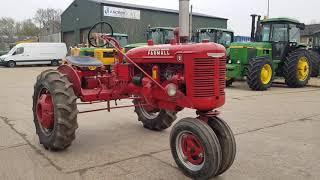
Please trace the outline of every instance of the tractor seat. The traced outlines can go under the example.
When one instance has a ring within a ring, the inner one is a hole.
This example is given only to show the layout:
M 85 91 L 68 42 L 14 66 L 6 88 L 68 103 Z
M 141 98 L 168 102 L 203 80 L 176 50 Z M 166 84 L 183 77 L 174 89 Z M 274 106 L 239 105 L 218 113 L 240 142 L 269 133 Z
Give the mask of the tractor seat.
M 98 60 L 95 58 L 85 56 L 81 57 L 72 56 L 68 56 L 67 58 L 66 56 L 66 61 L 71 64 L 75 66 L 84 67 L 99 67 L 103 66 L 103 63 Z

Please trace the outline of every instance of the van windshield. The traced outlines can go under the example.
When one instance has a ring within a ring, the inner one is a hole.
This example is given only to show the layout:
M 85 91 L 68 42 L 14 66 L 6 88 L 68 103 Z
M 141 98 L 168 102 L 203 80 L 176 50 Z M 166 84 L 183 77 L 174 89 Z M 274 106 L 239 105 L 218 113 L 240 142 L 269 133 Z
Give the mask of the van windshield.
M 16 47 L 13 47 L 7 54 L 7 55 L 11 55 L 16 51 Z

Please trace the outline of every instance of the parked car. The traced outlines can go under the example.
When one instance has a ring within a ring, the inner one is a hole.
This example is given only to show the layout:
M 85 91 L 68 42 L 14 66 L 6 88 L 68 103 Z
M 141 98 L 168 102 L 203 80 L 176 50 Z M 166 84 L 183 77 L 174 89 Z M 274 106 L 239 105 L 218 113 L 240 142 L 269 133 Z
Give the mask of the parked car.
M 50 65 L 55 66 L 59 65 L 62 60 L 66 57 L 67 53 L 67 48 L 65 44 L 63 43 L 21 43 L 12 48 L 7 54 L 0 56 L 0 62 L 1 64 L 11 68 L 16 66 L 17 65 L 35 65 L 46 64 Z

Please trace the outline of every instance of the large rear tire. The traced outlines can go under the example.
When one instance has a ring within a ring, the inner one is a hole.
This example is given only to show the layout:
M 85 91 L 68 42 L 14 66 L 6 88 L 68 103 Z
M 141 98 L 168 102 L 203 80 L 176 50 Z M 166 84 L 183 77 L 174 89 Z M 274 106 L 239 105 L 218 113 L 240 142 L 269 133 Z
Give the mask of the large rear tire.
M 311 69 L 311 75 L 309 76 L 314 77 L 318 77 L 320 72 L 319 73 L 320 69 L 320 54 L 316 52 L 311 50 L 310 52 L 309 50 L 311 62 L 312 71 Z
M 309 81 L 311 73 L 311 63 L 309 51 L 300 49 L 289 54 L 284 62 L 284 75 L 285 81 L 288 86 L 292 88 L 299 88 L 303 87 L 307 85 Z
M 40 143 L 47 149 L 55 151 L 63 150 L 70 146 L 72 142 L 75 138 L 75 132 L 78 127 L 77 118 L 78 112 L 76 102 L 77 97 L 75 95 L 73 90 L 72 85 L 68 80 L 66 76 L 55 70 L 48 70 L 43 72 L 37 77 L 37 81 L 34 87 L 33 104 L 33 108 L 34 122 L 39 139 Z
M 176 124 L 174 126 L 171 132 L 170 139 L 171 152 L 176 163 L 183 173 L 188 176 L 194 179 L 208 179 L 217 175 L 220 168 L 222 157 L 221 149 L 218 138 L 215 133 L 207 124 L 200 120 L 192 118 L 186 118 L 181 120 Z
M 264 91 L 270 88 L 271 87 L 274 75 L 274 72 L 272 62 L 265 57 L 256 57 L 258 58 L 251 59 L 249 63 L 248 70 L 247 78 L 247 82 L 250 88 L 255 91 Z
M 135 106 L 135 111 L 138 117 L 138 120 L 141 121 L 144 127 L 144 128 L 155 131 L 161 131 L 171 127 L 172 123 L 176 120 L 176 113 L 174 112 L 170 112 L 162 109 L 155 111 L 149 111 L 144 107 L 142 106 L 140 101 L 138 100 L 134 100 L 133 102 Z
M 236 155 L 236 143 L 234 135 L 231 129 L 225 121 L 217 117 L 212 117 L 214 118 L 209 119 L 208 124 L 213 130 L 215 133 L 219 141 L 221 147 L 222 157 L 221 165 L 217 174 L 218 175 L 220 175 L 227 171 L 232 165 L 235 159 Z

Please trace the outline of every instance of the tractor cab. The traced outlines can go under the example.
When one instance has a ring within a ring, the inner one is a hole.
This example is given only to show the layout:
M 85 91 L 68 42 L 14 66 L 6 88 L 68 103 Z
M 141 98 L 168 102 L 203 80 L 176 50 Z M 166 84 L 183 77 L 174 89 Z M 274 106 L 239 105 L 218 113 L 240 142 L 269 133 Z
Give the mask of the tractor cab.
M 156 45 L 165 44 L 169 44 L 171 39 L 175 38 L 174 37 L 174 29 L 176 28 L 168 27 L 153 27 L 151 28 L 149 27 L 145 34 L 146 38 L 146 42 L 148 40 L 153 40 L 155 46 Z M 125 47 L 125 52 L 126 52 L 134 48 L 147 46 L 147 43 L 143 42 L 145 43 L 137 43 L 128 45 L 122 47 Z
M 174 28 L 168 27 L 153 27 L 155 28 L 150 28 L 147 32 L 147 38 L 148 40 L 152 39 L 153 40 L 155 45 L 164 44 L 169 44 L 171 39 L 175 38 L 174 37 Z
M 296 20 L 287 18 L 272 18 L 274 19 L 270 19 L 262 20 L 258 26 L 257 33 L 255 39 L 258 42 L 267 42 L 271 43 L 272 49 L 272 58 L 278 60 L 283 60 L 287 54 L 289 52 L 301 45 L 300 42 L 300 32 L 304 29 L 305 25 L 301 23 Z
M 128 36 L 127 34 L 115 33 L 114 32 L 113 37 L 120 43 L 121 47 L 125 47 L 128 43 Z M 109 46 L 110 48 L 114 48 L 110 45 Z
M 204 40 L 209 40 L 209 42 L 212 42 L 221 44 L 226 47 L 229 47 L 230 45 L 234 40 L 234 32 L 230 30 L 226 29 L 214 28 L 202 28 L 197 30 L 193 38 L 193 41 L 199 43 L 203 41 Z

